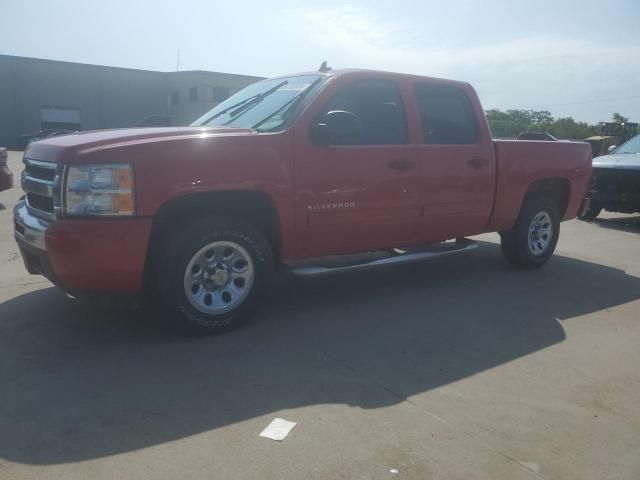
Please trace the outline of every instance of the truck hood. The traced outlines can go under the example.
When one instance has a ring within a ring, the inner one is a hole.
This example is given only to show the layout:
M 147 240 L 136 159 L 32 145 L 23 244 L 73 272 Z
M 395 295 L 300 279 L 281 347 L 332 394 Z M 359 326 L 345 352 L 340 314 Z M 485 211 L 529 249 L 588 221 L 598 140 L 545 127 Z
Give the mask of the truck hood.
M 638 154 L 614 154 L 597 157 L 593 159 L 593 168 L 608 168 L 623 169 L 640 170 L 640 153 Z
M 156 128 L 134 128 L 101 130 L 82 132 L 48 138 L 31 143 L 25 151 L 25 157 L 36 160 L 71 163 L 79 163 L 81 156 L 112 148 L 182 139 L 191 139 L 206 138 L 214 136 L 232 136 L 251 135 L 255 132 L 249 129 L 218 127 L 158 127 Z

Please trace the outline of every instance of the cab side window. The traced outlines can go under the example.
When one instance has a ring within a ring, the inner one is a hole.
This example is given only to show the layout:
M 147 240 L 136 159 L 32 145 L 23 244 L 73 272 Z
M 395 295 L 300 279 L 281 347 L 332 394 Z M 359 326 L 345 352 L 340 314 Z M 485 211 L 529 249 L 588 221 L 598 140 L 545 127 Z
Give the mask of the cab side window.
M 357 136 L 338 144 L 361 145 L 391 145 L 407 143 L 407 130 L 404 110 L 400 92 L 397 85 L 393 81 L 381 79 L 367 79 L 354 81 L 337 92 L 328 104 L 324 111 L 325 114 L 332 111 L 344 111 L 354 115 L 360 126 L 360 131 Z
M 420 83 L 414 85 L 421 119 L 425 144 L 476 144 L 477 130 L 477 123 L 471 102 L 464 91 L 456 86 Z

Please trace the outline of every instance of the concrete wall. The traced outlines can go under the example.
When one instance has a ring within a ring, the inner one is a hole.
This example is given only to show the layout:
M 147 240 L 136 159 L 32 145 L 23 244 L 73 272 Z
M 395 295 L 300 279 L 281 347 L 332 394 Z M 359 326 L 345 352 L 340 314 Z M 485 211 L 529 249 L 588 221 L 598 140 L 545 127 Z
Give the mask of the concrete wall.
M 128 127 L 133 126 L 150 115 L 169 115 L 173 125 L 187 125 L 216 104 L 211 95 L 213 86 L 227 87 L 234 92 L 261 78 L 202 71 L 168 73 L 100 66 L 0 55 L 0 145 L 15 146 L 19 135 L 37 132 L 42 128 L 40 108 L 45 107 L 55 107 L 77 109 L 80 113 L 80 124 L 82 130 Z M 189 93 L 192 86 L 198 89 L 197 100 L 191 102 Z M 171 93 L 178 91 L 178 104 L 171 104 Z

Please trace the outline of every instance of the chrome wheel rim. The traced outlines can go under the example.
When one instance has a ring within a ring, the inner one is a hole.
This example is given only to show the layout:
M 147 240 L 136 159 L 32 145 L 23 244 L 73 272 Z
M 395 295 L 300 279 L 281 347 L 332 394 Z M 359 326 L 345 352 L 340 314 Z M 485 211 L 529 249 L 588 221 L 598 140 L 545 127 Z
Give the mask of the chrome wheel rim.
M 530 253 L 536 256 L 540 256 L 546 252 L 550 244 L 553 237 L 553 227 L 550 215 L 545 210 L 536 214 L 530 223 L 528 237 L 528 246 Z
M 255 271 L 253 262 L 247 250 L 235 242 L 227 241 L 217 241 L 208 244 L 197 251 L 187 265 L 184 275 L 184 293 L 193 307 L 206 314 L 219 314 L 232 310 L 240 305 L 245 299 L 251 290 L 255 277 Z

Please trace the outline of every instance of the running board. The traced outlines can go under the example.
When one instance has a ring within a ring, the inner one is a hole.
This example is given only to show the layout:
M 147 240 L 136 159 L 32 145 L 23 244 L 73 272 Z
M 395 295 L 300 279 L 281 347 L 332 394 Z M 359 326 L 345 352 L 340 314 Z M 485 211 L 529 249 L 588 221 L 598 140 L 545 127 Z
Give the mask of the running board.
M 445 255 L 473 250 L 478 247 L 477 242 L 465 238 L 450 242 L 443 242 L 418 249 L 414 248 L 408 249 L 395 249 L 393 254 L 385 252 L 372 252 L 360 254 L 335 256 L 312 259 L 289 265 L 291 273 L 298 276 L 317 276 L 347 271 L 360 270 L 384 266 L 415 262 Z

